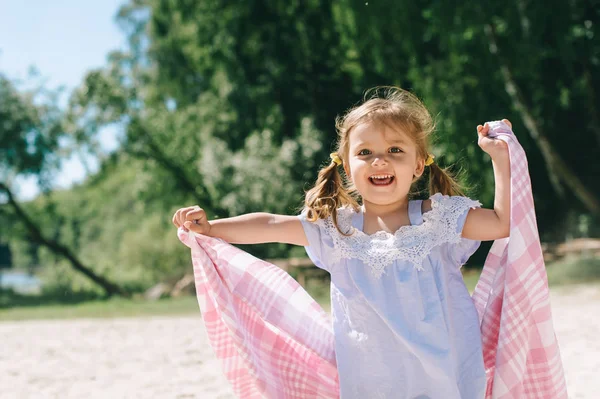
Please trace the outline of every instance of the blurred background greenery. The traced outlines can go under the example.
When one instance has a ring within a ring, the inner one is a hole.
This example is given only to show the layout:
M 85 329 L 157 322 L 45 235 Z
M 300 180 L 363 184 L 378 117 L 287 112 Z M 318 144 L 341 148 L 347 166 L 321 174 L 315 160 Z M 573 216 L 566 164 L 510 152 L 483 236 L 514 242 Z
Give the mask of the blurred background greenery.
M 88 72 L 62 105 L 56 91 L 43 85 L 24 89 L 0 70 L 0 267 L 33 275 L 42 282 L 32 297 L 9 288 L 1 289 L 0 306 L 8 308 L 52 302 L 77 302 L 114 296 L 130 297 L 159 286 L 158 297 L 169 296 L 174 285 L 192 271 L 188 250 L 178 242 L 170 216 L 180 207 L 197 204 L 206 209 L 212 219 L 257 211 L 296 214 L 320 167 L 326 162 L 335 137 L 334 118 L 361 100 L 364 90 L 379 85 L 396 85 L 412 91 L 423 99 L 437 119 L 436 162 L 461 169 L 471 197 L 480 199 L 484 206 L 493 207 L 493 177 L 490 158 L 477 147 L 475 125 L 488 120 L 508 118 L 528 156 L 540 234 L 555 273 L 550 282 L 599 280 L 600 161 L 600 79 L 599 2 L 584 0 L 537 2 L 522 0 L 497 1 L 249 0 L 245 1 L 133 0 L 124 3 L 115 18 L 128 45 L 106 55 L 106 65 Z M 54 186 L 60 160 L 81 149 L 97 156 L 100 169 L 66 190 Z M 270 244 L 242 248 L 264 259 L 305 257 L 303 247 Z M 99 133 L 109 125 L 123 132 L 118 148 L 108 155 L 99 151 Z M 15 195 L 18 178 L 35 176 L 42 191 L 34 199 L 22 200 Z M 474 255 L 465 270 L 472 275 L 483 264 L 490 242 Z

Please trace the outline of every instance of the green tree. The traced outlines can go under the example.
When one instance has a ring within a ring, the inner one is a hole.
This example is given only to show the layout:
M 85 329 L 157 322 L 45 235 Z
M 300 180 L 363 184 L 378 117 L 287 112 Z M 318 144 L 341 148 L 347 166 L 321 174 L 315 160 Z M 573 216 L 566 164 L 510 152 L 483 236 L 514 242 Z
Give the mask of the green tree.
M 574 227 L 563 228 L 573 213 L 599 215 L 599 193 L 594 182 L 600 164 L 594 161 L 594 155 L 600 148 L 597 124 L 599 45 L 594 31 L 599 9 L 586 1 L 539 3 L 521 1 L 470 3 L 446 2 L 364 2 L 349 0 L 339 4 L 337 25 L 341 27 L 348 50 L 356 49 L 355 58 L 360 66 L 363 85 L 368 86 L 388 81 L 412 89 L 421 96 L 438 116 L 438 150 L 445 154 L 443 161 L 454 162 L 461 157 L 473 181 L 480 182 L 480 197 L 489 205 L 493 201 L 493 183 L 488 157 L 477 150 L 474 126 L 485 120 L 507 117 L 512 120 L 519 138 L 528 154 L 541 228 L 545 232 L 556 231 L 555 238 L 564 239 L 564 231 L 572 231 Z
M 332 24 L 331 8 L 326 2 L 288 3 L 261 1 L 232 5 L 226 2 L 192 3 L 181 1 L 134 1 L 122 8 L 118 20 L 129 35 L 129 51 L 111 54 L 107 67 L 89 74 L 71 101 L 71 120 L 82 140 L 88 140 L 96 134 L 100 126 L 117 122 L 123 124 L 126 134 L 123 151 L 142 160 L 157 173 L 167 172 L 173 179 L 155 186 L 154 196 L 166 197 L 165 204 L 182 206 L 188 201 L 201 204 L 214 216 L 227 216 L 243 212 L 262 210 L 287 213 L 296 211 L 302 200 L 302 186 L 315 178 L 317 169 L 330 150 L 326 143 L 334 138 L 333 124 L 335 116 L 357 97 L 350 74 L 342 68 L 343 57 L 339 57 L 339 36 Z M 283 246 L 276 249 L 259 249 L 254 253 L 281 256 L 287 251 Z
M 12 225 L 11 234 L 19 234 L 22 240 L 32 242 L 48 249 L 53 253 L 68 259 L 72 267 L 100 286 L 110 295 L 124 293 L 120 287 L 97 274 L 77 257 L 72 250 L 50 236 L 38 222 L 39 218 L 32 217 L 16 199 L 11 189 L 11 184 L 15 177 L 31 175 L 37 176 L 41 186 L 47 190 L 52 173 L 57 164 L 60 139 L 64 134 L 60 112 L 55 105 L 55 98 L 47 99 L 43 90 L 23 94 L 18 92 L 9 80 L 0 75 L 0 138 L 0 211 L 4 226 Z M 0 233 L 5 241 L 9 238 L 9 232 L 3 228 Z M 51 211 L 52 203 L 44 211 Z M 13 221 L 18 221 L 19 226 L 15 227 Z
M 540 3 L 518 1 L 502 3 L 340 1 L 302 1 L 254 0 L 236 4 L 219 0 L 198 3 L 180 0 L 132 0 L 121 9 L 117 19 L 128 38 L 129 48 L 109 55 L 106 67 L 90 72 L 71 98 L 66 128 L 81 146 L 89 146 L 103 126 L 115 125 L 124 130 L 122 147 L 102 164 L 100 173 L 67 195 L 55 194 L 62 212 L 72 208 L 85 217 L 65 215 L 59 235 L 82 254 L 88 254 L 98 269 L 116 279 L 138 278 L 146 283 L 182 272 L 186 260 L 170 224 L 170 216 L 177 207 L 195 203 L 204 207 L 212 218 L 254 211 L 295 212 L 302 201 L 302 190 L 313 182 L 334 141 L 334 117 L 359 100 L 364 90 L 377 85 L 398 85 L 419 94 L 437 117 L 438 133 L 433 151 L 442 165 L 459 163 L 474 184 L 474 194 L 490 207 L 493 201 L 493 177 L 488 158 L 476 145 L 475 126 L 485 120 L 509 117 L 528 155 L 540 227 L 544 238 L 561 240 L 579 229 L 571 220 L 594 212 L 599 192 L 593 181 L 600 166 L 594 159 L 598 149 L 598 43 L 595 24 L 598 10 L 585 1 Z M 256 255 L 269 257 L 289 255 L 289 245 L 247 248 Z

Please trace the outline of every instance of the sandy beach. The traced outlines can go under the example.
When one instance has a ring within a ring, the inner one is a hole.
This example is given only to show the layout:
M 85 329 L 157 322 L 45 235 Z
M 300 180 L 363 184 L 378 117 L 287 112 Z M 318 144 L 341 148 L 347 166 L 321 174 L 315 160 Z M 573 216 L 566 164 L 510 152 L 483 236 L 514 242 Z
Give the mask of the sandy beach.
M 234 398 L 208 343 L 200 315 L 195 316 L 138 318 L 0 322 L 0 398 Z M 553 288 L 551 296 L 554 321 L 565 369 L 570 398 L 600 399 L 600 295 L 600 285 Z

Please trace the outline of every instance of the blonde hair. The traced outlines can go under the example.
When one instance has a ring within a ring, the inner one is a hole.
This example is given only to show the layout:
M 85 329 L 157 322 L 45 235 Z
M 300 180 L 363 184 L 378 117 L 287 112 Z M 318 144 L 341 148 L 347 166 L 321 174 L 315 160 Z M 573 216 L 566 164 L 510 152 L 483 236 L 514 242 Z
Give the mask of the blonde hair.
M 359 125 L 365 123 L 384 123 L 400 129 L 411 137 L 417 148 L 417 157 L 426 160 L 429 152 L 429 138 L 435 129 L 435 125 L 429 112 L 422 102 L 412 93 L 397 87 L 377 87 L 366 91 L 363 103 L 349 110 L 341 117 L 336 117 L 336 128 L 338 136 L 336 150 L 340 159 L 344 162 L 349 158 L 349 136 L 351 131 Z M 333 160 L 320 170 L 314 187 L 307 192 L 305 198 L 304 211 L 307 211 L 307 219 L 313 222 L 319 219 L 326 219 L 331 216 L 335 226 L 339 229 L 337 221 L 337 208 L 349 206 L 358 211 L 360 197 L 354 186 L 345 175 L 341 175 L 337 164 Z M 440 192 L 444 195 L 463 195 L 463 189 L 447 169 L 442 169 L 435 162 L 429 166 L 429 195 Z M 412 188 L 420 180 L 420 176 L 413 179 Z

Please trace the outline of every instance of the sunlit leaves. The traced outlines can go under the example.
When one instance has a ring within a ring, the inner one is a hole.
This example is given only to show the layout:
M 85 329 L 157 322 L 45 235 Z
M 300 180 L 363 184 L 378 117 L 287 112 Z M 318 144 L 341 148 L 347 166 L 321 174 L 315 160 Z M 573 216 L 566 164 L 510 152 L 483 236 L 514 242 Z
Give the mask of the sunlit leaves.
M 30 92 L 18 91 L 12 83 L 0 73 L 0 181 L 4 181 L 10 176 L 14 176 L 18 174 L 39 174 L 46 168 L 54 167 L 56 162 L 53 153 L 58 147 L 60 138 L 63 134 L 59 112 L 55 104 L 55 100 L 41 91 Z

